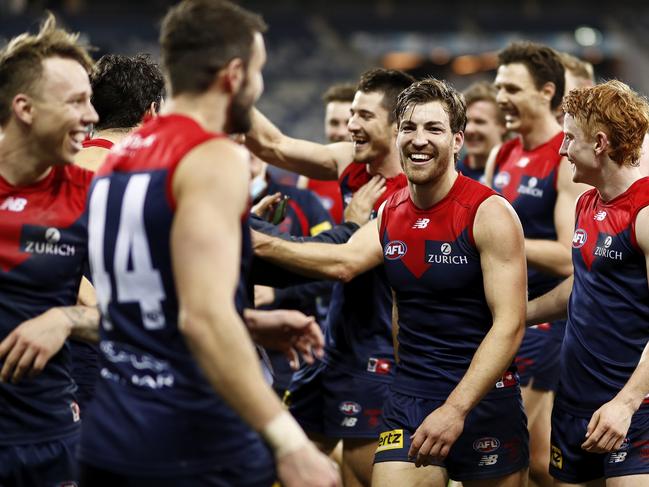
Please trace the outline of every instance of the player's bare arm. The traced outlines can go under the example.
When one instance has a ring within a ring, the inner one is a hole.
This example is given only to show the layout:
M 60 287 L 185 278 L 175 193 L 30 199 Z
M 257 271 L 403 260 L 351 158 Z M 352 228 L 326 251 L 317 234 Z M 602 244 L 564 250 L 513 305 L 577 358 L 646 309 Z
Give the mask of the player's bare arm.
M 0 380 L 17 383 L 27 375 L 33 377 L 41 372 L 47 363 L 63 346 L 66 340 L 71 337 L 86 341 L 97 342 L 98 338 L 99 313 L 96 307 L 80 305 L 75 306 L 55 307 L 36 317 L 22 323 L 11 332 L 0 344 L 0 360 L 4 360 L 3 366 L 0 372 Z
M 432 458 L 446 457 L 451 447 L 463 430 L 465 418 L 468 414 L 494 385 L 511 363 L 523 337 L 525 317 L 527 280 L 522 227 L 513 209 L 503 198 L 492 196 L 483 202 L 477 212 L 474 224 L 474 239 L 480 255 L 486 299 L 493 317 L 493 325 L 478 348 L 465 375 L 449 396 L 443 405 L 429 415 L 415 432 L 409 453 L 410 457 L 416 458 L 416 465 L 427 465 Z
M 239 253 L 241 238 L 241 216 L 245 210 L 247 190 L 247 169 L 244 151 L 226 140 L 216 140 L 201 145 L 188 154 L 176 170 L 173 181 L 173 193 L 177 203 L 171 237 L 172 261 L 179 301 L 179 324 L 188 344 L 212 385 L 255 430 L 259 431 L 281 412 L 281 406 L 263 380 L 258 360 L 244 324 L 237 314 L 233 298 L 239 275 Z M 218 269 L 218 279 L 215 279 L 214 269 Z
M 615 397 L 596 411 L 593 415 L 587 429 L 587 437 L 581 448 L 594 453 L 604 453 L 618 450 L 626 437 L 633 414 L 638 410 L 645 398 L 649 393 L 649 342 L 643 352 L 639 362 L 629 380 Z M 645 256 L 645 264 L 649 274 L 649 207 L 645 207 L 637 215 L 635 224 L 636 238 L 638 244 Z
M 241 231 L 241 216 L 246 209 L 248 184 L 247 155 L 243 149 L 224 139 L 218 139 L 201 145 L 192 151 L 181 162 L 173 178 L 172 189 L 177 205 L 171 236 L 172 261 L 179 301 L 179 327 L 197 361 L 214 388 L 253 429 L 260 432 L 272 449 L 277 460 L 279 476 L 289 485 L 338 485 L 335 479 L 329 477 L 325 459 L 315 449 L 294 420 L 283 409 L 279 400 L 263 378 L 259 362 L 245 326 L 235 309 L 234 296 L 239 274 Z M 311 478 L 320 474 L 325 476 L 318 480 Z M 296 484 L 286 479 L 296 478 Z M 218 268 L 218 278 L 213 274 Z
M 572 172 L 569 161 L 564 156 L 559 165 L 557 180 L 557 197 L 554 210 L 554 222 L 558 240 L 525 239 L 526 253 L 528 265 L 551 274 L 564 277 L 570 276 L 572 272 L 571 244 L 574 228 L 574 207 L 577 197 L 587 189 L 587 185 L 574 183 L 572 179 Z
M 303 243 L 293 242 L 270 236 L 257 232 L 253 232 L 253 238 L 255 254 L 275 264 L 286 268 L 294 272 L 310 277 L 337 280 L 348 282 L 356 276 L 382 263 L 383 259 L 382 249 L 379 237 L 378 224 L 379 219 L 368 222 L 355 233 L 349 241 L 343 244 Z
M 326 145 L 293 138 L 284 134 L 263 115 L 258 110 L 254 109 L 251 114 L 252 122 L 252 129 L 246 136 L 246 145 L 260 158 L 270 164 L 316 179 L 333 180 L 337 179 L 344 169 L 353 159 L 353 150 L 351 142 L 340 142 Z
M 541 296 L 529 302 L 527 306 L 527 316 L 526 321 L 528 326 L 559 320 L 567 318 L 567 307 L 573 284 L 574 277 L 571 275 L 552 290 Z

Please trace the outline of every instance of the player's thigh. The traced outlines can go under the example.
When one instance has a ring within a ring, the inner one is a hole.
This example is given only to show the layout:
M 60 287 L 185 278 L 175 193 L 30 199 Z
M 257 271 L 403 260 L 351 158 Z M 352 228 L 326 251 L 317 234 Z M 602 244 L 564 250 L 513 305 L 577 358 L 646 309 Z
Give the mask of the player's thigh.
M 649 474 L 641 474 L 637 475 L 631 475 L 620 477 L 615 477 L 606 479 L 606 487 L 649 487 Z
M 344 483 L 345 487 L 350 487 L 354 483 L 367 486 L 371 484 L 372 468 L 374 456 L 377 446 L 377 440 L 361 438 L 345 438 L 343 441 L 343 473 L 345 474 Z
M 527 418 L 530 431 L 538 418 L 545 414 L 549 418 L 551 413 L 554 395 L 552 391 L 538 390 L 533 388 L 531 383 L 521 388 L 521 395 L 523 400 L 523 404 Z
M 421 487 L 446 487 L 448 482 L 448 476 L 444 468 L 437 466 L 416 467 L 414 463 L 404 462 L 389 462 L 375 463 L 372 475 L 372 487 L 394 487 L 398 486 Z
M 467 480 L 463 481 L 463 487 L 527 487 L 528 483 L 528 469 L 524 469 L 505 476 L 497 478 L 476 480 Z

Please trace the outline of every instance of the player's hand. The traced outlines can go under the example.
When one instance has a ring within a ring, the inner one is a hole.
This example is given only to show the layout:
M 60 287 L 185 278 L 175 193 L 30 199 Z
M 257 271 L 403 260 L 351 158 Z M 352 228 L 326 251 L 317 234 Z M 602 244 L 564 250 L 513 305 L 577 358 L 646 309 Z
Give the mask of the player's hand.
M 299 368 L 299 356 L 307 363 L 312 364 L 316 358 L 321 358 L 324 354 L 324 337 L 314 317 L 305 315 L 297 310 L 274 310 L 266 311 L 245 309 L 244 316 L 254 341 L 266 348 L 279 351 L 286 355 L 292 368 L 295 369 Z
M 266 219 L 268 214 L 275 210 L 276 205 L 281 201 L 282 197 L 281 193 L 277 192 L 277 193 L 271 195 L 267 195 L 262 198 L 258 203 L 251 208 L 251 212 L 261 218 Z
M 448 404 L 444 404 L 429 414 L 411 437 L 411 445 L 408 454 L 408 458 L 414 458 L 417 467 L 429 465 L 433 459 L 442 459 L 447 456 L 451 447 L 463 431 L 465 417 L 454 407 Z
M 0 379 L 4 382 L 11 380 L 14 384 L 19 382 L 26 374 L 32 377 L 40 373 L 48 362 L 63 346 L 70 333 L 70 328 L 61 320 L 62 316 L 55 307 L 46 312 L 17 326 L 0 344 L 0 361 L 4 361 L 0 374 Z
M 334 462 L 320 452 L 309 442 L 307 446 L 286 455 L 277 460 L 277 468 L 279 479 L 283 487 L 341 487 L 342 485 L 338 469 Z
M 275 291 L 273 287 L 258 285 L 254 285 L 254 299 L 255 307 L 259 307 L 272 304 L 275 300 Z
M 370 216 L 376 202 L 381 195 L 385 190 L 385 178 L 380 175 L 376 175 L 358 190 L 354 195 L 351 201 L 345 210 L 344 215 L 345 222 L 353 222 L 361 226 L 369 221 Z
M 605 404 L 594 413 L 587 427 L 586 440 L 581 446 L 584 450 L 593 453 L 606 453 L 618 450 L 626 437 L 635 409 L 620 399 L 615 398 Z

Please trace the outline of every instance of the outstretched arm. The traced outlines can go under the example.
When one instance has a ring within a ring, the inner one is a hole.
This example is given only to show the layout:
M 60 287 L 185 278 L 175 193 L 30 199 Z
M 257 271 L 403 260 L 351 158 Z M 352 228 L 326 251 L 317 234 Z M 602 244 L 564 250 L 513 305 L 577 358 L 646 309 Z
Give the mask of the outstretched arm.
M 523 337 L 526 305 L 526 270 L 522 227 L 513 209 L 503 198 L 493 196 L 481 204 L 474 223 L 474 237 L 480 256 L 486 300 L 493 316 L 493 325 L 478 348 L 465 375 L 446 400 L 444 404 L 430 414 L 415 432 L 409 453 L 410 457 L 416 457 L 417 465 L 428 464 L 433 457 L 445 457 L 463 430 L 465 418 L 489 390 L 493 389 L 497 381 L 511 363 Z
M 257 256 L 295 272 L 310 277 L 339 280 L 347 282 L 358 275 L 382 263 L 383 256 L 378 230 L 377 221 L 369 221 L 355 233 L 347 243 L 341 244 L 297 243 L 259 233 L 253 231 L 253 246 Z
M 256 109 L 251 112 L 252 122 L 252 129 L 246 136 L 246 146 L 261 159 L 275 166 L 301 174 L 314 179 L 335 180 L 348 164 L 352 162 L 353 152 L 351 142 L 343 142 L 325 145 L 289 137 L 282 133 L 275 125 Z

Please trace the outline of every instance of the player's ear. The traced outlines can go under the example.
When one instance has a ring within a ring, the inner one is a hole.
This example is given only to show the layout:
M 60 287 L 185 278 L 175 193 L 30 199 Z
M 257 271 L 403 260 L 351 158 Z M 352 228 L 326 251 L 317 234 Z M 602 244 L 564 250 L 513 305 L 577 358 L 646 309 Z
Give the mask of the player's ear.
M 600 155 L 604 153 L 609 147 L 610 143 L 608 137 L 606 133 L 602 131 L 598 131 L 594 137 L 595 141 L 594 146 L 594 150 L 596 155 Z
M 540 91 L 544 99 L 548 100 L 548 104 L 551 104 L 553 98 L 556 92 L 556 87 L 554 83 L 552 82 L 546 82 L 542 87 Z
M 464 132 L 461 131 L 454 134 L 453 135 L 453 153 L 457 155 L 460 151 L 463 145 L 464 141 Z
M 26 124 L 31 125 L 33 121 L 33 117 L 34 107 L 32 99 L 29 95 L 23 93 L 19 93 L 14 96 L 11 107 L 13 114 L 22 122 Z
M 243 62 L 240 58 L 233 58 L 222 71 L 223 87 L 224 91 L 231 94 L 236 94 L 242 87 L 245 76 L 245 66 Z

